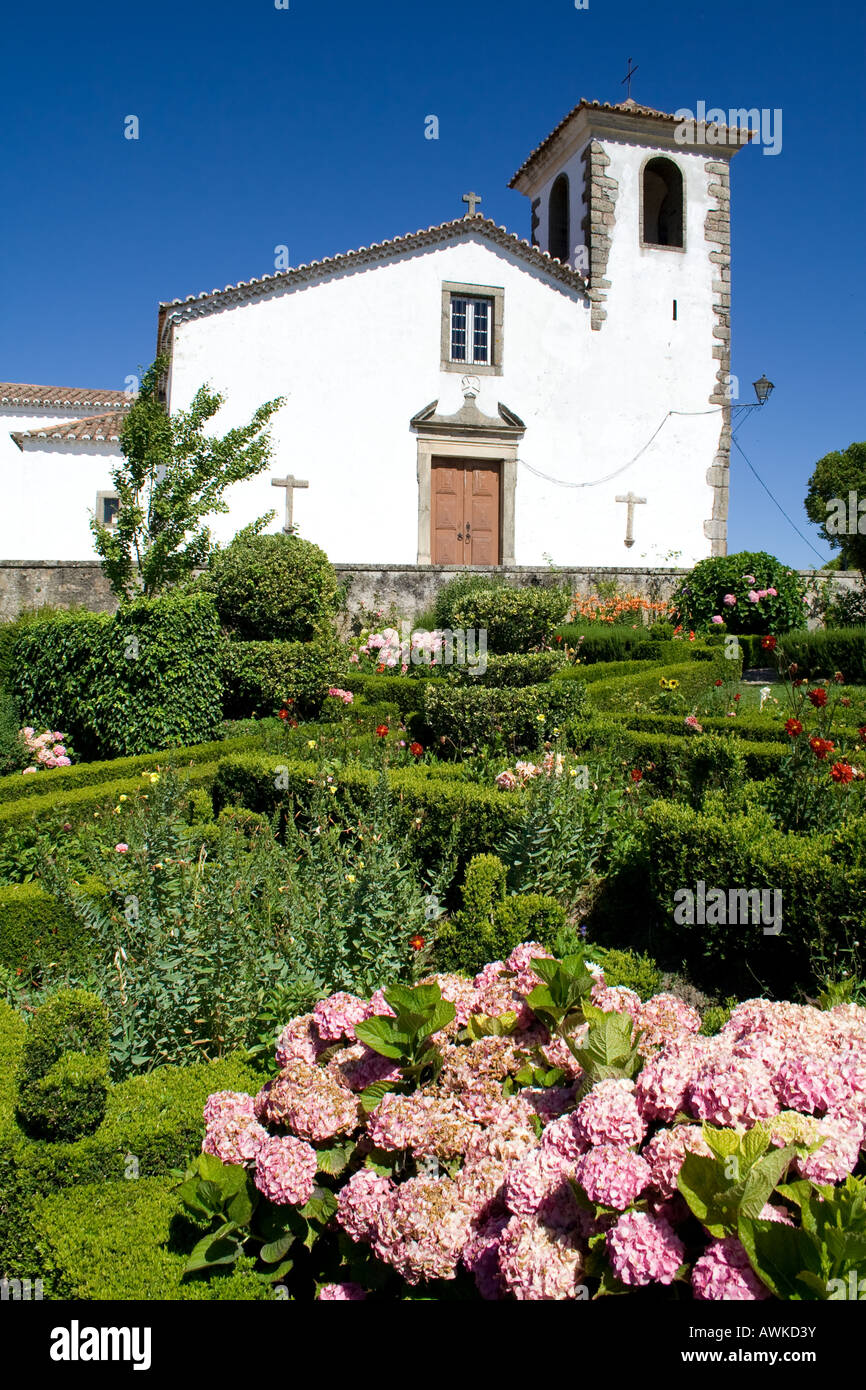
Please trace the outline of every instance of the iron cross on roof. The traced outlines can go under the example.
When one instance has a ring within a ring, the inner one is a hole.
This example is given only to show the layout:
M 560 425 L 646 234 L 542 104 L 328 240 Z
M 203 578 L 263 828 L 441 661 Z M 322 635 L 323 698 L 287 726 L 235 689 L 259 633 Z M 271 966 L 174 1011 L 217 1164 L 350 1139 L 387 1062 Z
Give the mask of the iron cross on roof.
M 631 99 L 631 94 L 630 90 L 631 84 L 631 78 L 638 69 L 637 65 L 632 69 L 632 58 L 628 57 L 628 70 L 626 76 L 620 85 L 627 85 L 627 100 Z
M 470 217 L 482 214 L 476 214 L 476 205 L 482 202 L 481 196 L 473 192 L 462 195 L 462 202 L 469 204 L 469 209 L 465 216 Z

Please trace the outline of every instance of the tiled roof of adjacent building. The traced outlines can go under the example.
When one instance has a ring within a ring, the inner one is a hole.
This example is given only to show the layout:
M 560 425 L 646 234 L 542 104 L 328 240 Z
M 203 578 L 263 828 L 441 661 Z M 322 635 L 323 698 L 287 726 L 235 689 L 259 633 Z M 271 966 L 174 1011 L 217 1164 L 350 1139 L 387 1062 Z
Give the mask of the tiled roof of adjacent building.
M 99 444 L 117 444 L 123 425 L 123 418 L 116 409 L 100 414 L 66 423 L 46 421 L 22 431 L 12 432 L 11 437 L 21 449 L 25 442 L 44 441 L 73 442 L 89 442 Z
M 117 411 L 127 411 L 135 398 L 123 390 L 108 390 L 0 382 L 0 409 L 63 409 Z
M 176 320 L 208 312 L 214 308 L 245 301 L 268 294 L 283 284 L 301 283 L 354 266 L 385 261 L 396 254 L 438 244 L 462 235 L 478 235 L 522 258 L 535 268 L 541 269 L 568 286 L 583 290 L 587 285 L 581 274 L 490 219 L 476 213 L 385 241 L 245 282 L 160 304 L 160 325 L 169 317 Z

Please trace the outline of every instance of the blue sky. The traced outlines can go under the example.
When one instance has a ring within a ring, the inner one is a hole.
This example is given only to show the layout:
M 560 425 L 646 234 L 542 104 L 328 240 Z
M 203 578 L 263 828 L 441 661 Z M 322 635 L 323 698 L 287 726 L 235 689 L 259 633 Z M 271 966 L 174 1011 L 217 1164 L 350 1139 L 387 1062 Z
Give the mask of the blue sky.
M 822 454 L 866 437 L 864 418 L 864 10 L 858 3 L 660 4 L 595 0 L 579 11 L 572 0 L 441 0 L 415 1 L 289 0 L 285 11 L 266 0 L 65 6 L 52 1 L 17 8 L 4 20 L 4 67 L 0 106 L 6 203 L 0 236 L 0 379 L 117 388 L 154 355 L 157 303 L 274 271 L 274 246 L 285 243 L 295 265 L 462 215 L 462 192 L 479 190 L 484 214 L 528 236 L 529 204 L 506 184 L 526 155 L 580 98 L 620 101 L 628 55 L 638 66 L 631 95 L 663 111 L 696 105 L 782 109 L 782 152 L 740 151 L 733 163 L 733 369 L 747 401 L 753 380 L 765 372 L 777 385 L 770 404 L 748 418 L 737 438 L 766 483 L 823 557 L 830 556 L 801 507 L 812 465 Z M 779 513 L 734 450 L 729 549 L 767 549 L 799 567 L 821 562 Z M 439 115 L 440 140 L 424 140 L 424 117 Z M 139 117 L 140 140 L 124 139 L 124 117 Z

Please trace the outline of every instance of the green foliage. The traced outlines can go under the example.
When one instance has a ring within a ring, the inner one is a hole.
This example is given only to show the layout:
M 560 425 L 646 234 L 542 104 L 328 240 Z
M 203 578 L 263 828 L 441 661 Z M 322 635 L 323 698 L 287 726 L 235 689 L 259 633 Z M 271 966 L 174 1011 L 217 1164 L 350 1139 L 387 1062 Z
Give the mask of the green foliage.
M 72 1141 L 98 1128 L 105 1113 L 108 1086 L 107 1049 L 109 1027 L 106 1008 L 98 998 L 82 990 L 63 990 L 43 1004 L 35 1013 L 23 1045 L 18 1073 L 18 1119 L 32 1136 L 59 1141 Z
M 835 1301 L 866 1298 L 866 1280 L 862 1278 L 866 1249 L 866 1182 L 861 1178 L 849 1177 L 839 1186 L 817 1186 L 803 1180 L 781 1186 L 780 1193 L 799 1210 L 800 1225 L 789 1226 L 764 1220 L 751 1212 L 741 1217 L 737 1233 L 755 1271 L 777 1298 L 796 1301 Z
M 678 614 L 678 620 L 690 628 L 708 628 L 713 615 L 722 615 L 729 630 L 741 633 L 758 633 L 780 635 L 805 626 L 804 596 L 805 586 L 797 573 L 766 552 L 739 552 L 732 555 L 711 557 L 700 561 L 679 586 L 672 599 Z M 749 591 L 776 588 L 778 594 L 753 603 L 748 598 Z M 723 601 L 728 592 L 738 599 L 734 608 L 728 608 Z
M 714 1036 L 719 1033 L 728 1021 L 738 1001 L 731 995 L 724 1004 L 710 1005 L 703 1012 L 699 1033 L 704 1036 Z
M 554 635 L 554 641 L 562 640 L 562 646 L 574 649 L 582 665 L 624 660 L 671 660 L 679 652 L 686 659 L 693 644 L 682 640 L 673 641 L 673 625 L 658 623 L 646 628 L 640 625 L 635 628 L 597 624 L 576 623 L 558 625 Z
M 808 1145 L 794 1144 L 778 1148 L 771 1148 L 771 1126 L 759 1122 L 745 1132 L 715 1128 L 705 1121 L 702 1126 L 703 1138 L 712 1151 L 712 1156 L 688 1152 L 679 1171 L 678 1188 L 691 1210 L 711 1236 L 719 1239 L 736 1234 L 743 1219 L 757 1218 L 795 1157 L 809 1153 Z
M 779 645 L 778 656 L 784 663 L 797 663 L 797 677 L 812 679 L 819 677 L 832 678 L 838 670 L 850 684 L 866 684 L 866 631 L 863 627 L 822 629 L 786 635 Z
M 278 398 L 257 408 L 249 424 L 231 430 L 220 439 L 204 434 L 204 428 L 224 403 L 224 396 L 200 386 L 188 409 L 169 416 L 161 400 L 161 384 L 170 364 L 167 357 L 159 357 L 142 377 L 140 391 L 125 420 L 120 445 L 124 460 L 112 470 L 113 485 L 120 499 L 115 525 L 108 527 L 92 517 L 91 528 L 104 573 L 118 599 L 130 599 L 142 591 L 148 598 L 188 578 L 206 563 L 212 537 L 204 522 L 209 515 L 230 510 L 223 495 L 230 486 L 261 473 L 271 458 L 272 446 L 267 431 L 268 422 L 284 402 Z
M 488 651 L 498 654 L 526 652 L 550 642 L 556 623 L 562 619 L 569 605 L 570 595 L 566 589 L 543 587 L 519 589 L 503 586 L 467 589 L 452 601 L 443 601 L 443 610 L 448 609 L 449 621 L 441 623 L 446 628 L 486 630 Z
M 536 894 L 505 896 L 507 867 L 497 856 L 485 854 L 473 857 L 468 864 L 462 890 L 463 908 L 437 927 L 436 960 L 440 968 L 474 974 L 489 960 L 504 960 L 518 944 L 531 940 L 550 948 L 565 924 L 565 911 L 551 898 Z
M 117 614 L 58 614 L 22 626 L 15 643 L 14 693 L 29 723 L 70 733 L 77 750 L 85 757 L 128 756 L 211 739 L 219 725 L 221 700 L 219 627 L 214 607 L 206 595 L 171 594 L 152 600 L 139 598 L 122 606 Z
M 649 956 L 632 951 L 613 948 L 593 948 L 593 960 L 602 967 L 606 986 L 620 986 L 633 990 L 643 1000 L 647 1000 L 662 989 L 662 973 L 654 961 Z
M 837 628 L 862 627 L 866 626 L 866 587 L 861 586 L 857 588 L 843 590 L 833 596 L 824 611 L 824 623 L 829 628 Z
M 28 758 L 20 736 L 21 724 L 17 703 L 4 687 L 0 684 L 0 778 L 9 774 L 17 774 L 20 780 L 28 780 L 20 777 L 24 767 L 28 765 Z
M 42 1271 L 49 1297 L 82 1301 L 136 1301 L 219 1300 L 228 1302 L 273 1299 L 273 1288 L 254 1271 L 252 1260 L 246 1256 L 211 1280 L 184 1280 L 184 1273 L 190 1250 L 201 1234 L 200 1227 L 184 1219 L 172 1177 L 143 1177 L 137 1180 L 89 1183 L 35 1200 L 33 1220 L 37 1267 Z
M 38 884 L 0 886 L 0 965 L 19 971 L 28 979 L 38 976 L 51 964 L 68 967 L 83 963 L 87 958 L 87 943 L 74 919 L 59 906 Z M 89 891 L 98 892 L 101 888 L 95 881 L 87 885 Z
M 30 797 L 39 798 L 40 811 L 44 815 L 52 804 L 61 805 L 65 792 L 81 788 L 96 788 L 121 781 L 129 781 L 143 773 L 169 765 L 184 767 L 215 763 L 221 756 L 262 747 L 262 733 L 258 731 L 207 743 L 160 751 L 158 759 L 149 753 L 131 757 L 74 764 L 70 767 L 54 769 L 48 774 L 28 777 L 12 776 L 0 778 L 0 809 L 8 802 L 21 802 Z
M 338 579 L 323 549 L 299 536 L 282 533 L 261 535 L 248 528 L 238 534 L 227 548 L 213 551 L 203 583 L 213 595 L 221 621 L 234 638 L 247 642 L 304 642 L 332 636 L 338 600 Z
M 436 1044 L 431 1041 L 432 1035 L 447 1027 L 457 1017 L 454 1004 L 442 998 L 439 984 L 431 983 L 411 987 L 395 985 L 384 991 L 384 998 L 396 1016 L 375 1016 L 355 1025 L 356 1038 L 378 1054 L 396 1062 L 401 1074 L 401 1083 L 377 1082 L 361 1093 L 361 1104 L 367 1110 L 373 1110 L 386 1092 L 394 1090 L 414 1090 L 424 1078 L 434 1075 L 441 1065 L 441 1054 Z
M 19 1083 L 22 1087 L 44 1075 L 68 1052 L 87 1056 L 102 1057 L 107 1049 L 109 1027 L 107 1011 L 101 1000 L 84 990 L 61 990 L 37 1010 L 28 1029 L 21 1056 Z
M 528 686 L 522 689 L 489 687 L 477 688 L 437 684 L 424 686 L 423 718 L 435 738 L 443 738 L 457 750 L 494 743 L 514 751 L 536 747 L 543 738 L 551 736 L 554 728 L 567 725 L 581 713 L 585 702 L 584 688 L 576 682 L 552 682 L 545 685 Z
M 632 713 L 649 705 L 662 706 L 661 712 L 689 713 L 693 705 L 714 689 L 716 679 L 731 684 L 740 680 L 743 657 L 726 659 L 723 649 L 717 649 L 712 661 L 692 661 L 645 667 L 633 676 L 616 675 L 591 682 L 587 687 L 588 702 L 597 709 Z
M 446 684 L 443 677 L 433 674 L 425 667 L 411 667 L 412 676 L 366 674 L 351 670 L 341 680 L 342 687 L 362 696 L 369 706 L 384 702 L 393 703 L 402 717 L 423 711 L 424 692 L 428 685 L 435 687 Z
M 464 599 L 504 587 L 504 580 L 498 576 L 467 572 L 457 575 L 446 583 L 437 593 L 433 607 L 433 622 L 428 630 L 443 630 L 452 629 L 460 625 L 454 618 L 454 614 Z M 420 629 L 421 623 L 417 620 L 415 627 Z
M 804 505 L 808 516 L 819 528 L 819 533 L 831 549 L 840 550 L 843 568 L 866 569 L 866 527 L 855 503 L 853 516 L 847 516 L 849 493 L 854 492 L 861 500 L 866 494 L 866 443 L 854 442 L 844 451 L 832 451 L 818 461 L 810 478 Z M 853 534 L 847 534 L 850 526 Z
M 586 965 L 586 953 L 582 951 L 562 959 L 534 958 L 532 967 L 543 983 L 533 989 L 527 997 L 529 1006 L 566 1044 L 583 1071 L 578 1097 L 582 1098 L 598 1081 L 612 1079 L 632 1079 L 639 1071 L 642 1061 L 637 1049 L 640 1034 L 633 1036 L 633 1022 L 629 1016 L 600 1010 L 589 1001 L 595 978 Z M 580 1048 L 573 1041 L 573 1032 L 584 1022 L 590 1024 L 584 1043 Z
M 254 712 L 273 713 L 285 702 L 293 701 L 298 717 L 314 718 L 320 713 L 329 687 L 340 684 L 344 673 L 343 656 L 337 644 L 329 639 L 316 641 L 242 641 L 226 644 L 222 666 L 224 711 L 226 718 L 242 718 Z
M 645 837 L 641 859 L 649 901 L 644 906 L 634 903 L 634 884 L 629 882 L 621 910 L 650 923 L 654 954 L 676 961 L 688 960 L 692 975 L 715 991 L 755 992 L 756 981 L 780 997 L 790 997 L 797 984 L 808 985 L 819 957 L 832 965 L 840 953 L 862 939 L 866 918 L 866 879 L 858 846 L 856 824 L 833 834 L 803 837 L 772 830 L 765 815 L 701 814 L 672 802 L 656 801 L 644 810 Z M 689 887 L 694 893 L 698 880 L 710 887 L 780 891 L 783 917 L 781 936 L 764 935 L 761 924 L 679 923 L 675 920 L 676 891 Z M 855 971 L 862 973 L 862 961 L 852 960 Z
M 565 667 L 565 654 L 556 651 L 521 654 L 488 655 L 485 673 L 478 674 L 478 668 L 467 666 L 444 667 L 448 679 L 461 685 L 482 686 L 492 686 L 500 688 L 522 687 L 536 685 L 549 680 Z
M 18 1109 L 19 1121 L 31 1136 L 60 1141 L 73 1141 L 96 1130 L 104 1117 L 108 1090 L 108 1069 L 105 1057 L 71 1052 L 63 1056 L 43 1075 L 21 1086 Z

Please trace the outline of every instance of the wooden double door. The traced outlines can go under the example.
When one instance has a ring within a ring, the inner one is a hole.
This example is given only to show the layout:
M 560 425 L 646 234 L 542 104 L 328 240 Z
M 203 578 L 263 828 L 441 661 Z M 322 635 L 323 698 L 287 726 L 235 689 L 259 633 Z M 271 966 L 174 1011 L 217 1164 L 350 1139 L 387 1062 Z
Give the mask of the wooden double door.
M 471 459 L 439 458 L 433 457 L 431 472 L 431 558 L 433 564 L 452 565 L 499 565 L 501 561 L 501 463 Z

